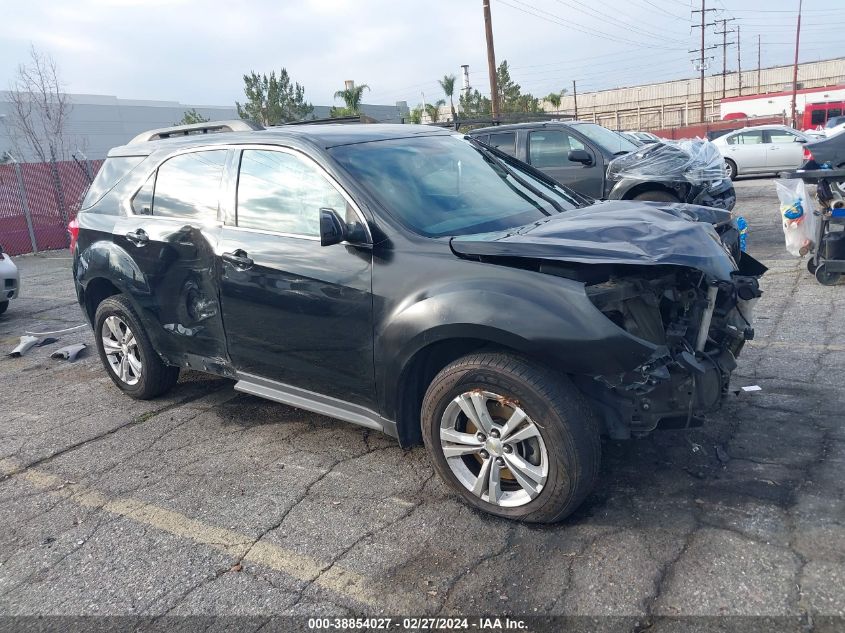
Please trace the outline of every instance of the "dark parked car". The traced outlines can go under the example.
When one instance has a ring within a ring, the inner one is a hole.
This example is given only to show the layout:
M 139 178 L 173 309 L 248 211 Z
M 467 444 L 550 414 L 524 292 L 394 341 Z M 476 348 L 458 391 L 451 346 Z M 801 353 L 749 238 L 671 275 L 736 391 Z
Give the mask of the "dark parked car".
M 762 266 L 737 250 L 737 233 L 728 212 L 702 207 L 635 202 L 592 203 L 522 163 L 448 131 L 412 125 L 306 126 L 196 135 L 132 144 L 111 150 L 71 227 L 74 279 L 80 305 L 91 322 L 103 367 L 120 390 L 135 398 L 154 398 L 174 386 L 182 367 L 236 379 L 236 390 L 329 415 L 396 436 L 404 447 L 425 442 L 438 473 L 473 506 L 501 516 L 543 522 L 559 520 L 577 508 L 597 479 L 602 431 L 617 439 L 644 434 L 660 425 L 690 426 L 719 405 L 741 348 L 753 334 L 750 324 Z
M 710 152 L 716 157 L 715 168 L 708 153 L 700 160 L 700 142 L 693 148 L 696 155 L 690 156 L 681 145 L 661 142 L 640 144 L 592 122 L 535 122 L 483 128 L 471 131 L 472 136 L 493 147 L 533 166 L 563 184 L 584 195 L 596 199 L 623 200 L 645 200 L 667 202 L 684 202 L 727 209 L 733 209 L 736 197 L 732 183 L 726 178 L 717 152 Z

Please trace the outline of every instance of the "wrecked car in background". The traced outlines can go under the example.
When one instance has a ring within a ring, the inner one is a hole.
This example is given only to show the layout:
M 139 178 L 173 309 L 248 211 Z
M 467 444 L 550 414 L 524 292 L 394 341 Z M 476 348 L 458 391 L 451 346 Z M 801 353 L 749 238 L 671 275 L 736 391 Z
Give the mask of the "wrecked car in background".
M 683 202 L 732 210 L 736 200 L 734 186 L 724 173 L 723 160 L 716 149 L 706 141 L 669 142 L 665 141 L 642 144 L 594 123 L 574 121 L 570 122 L 539 122 L 497 126 L 474 130 L 469 133 L 484 143 L 523 161 L 577 192 L 594 199 L 623 200 L 644 200 L 666 202 Z
M 425 442 L 437 472 L 470 505 L 502 517 L 548 523 L 568 516 L 591 490 L 597 478 L 602 432 L 618 439 L 648 433 L 660 425 L 693 426 L 721 403 L 743 344 L 753 336 L 753 309 L 764 267 L 738 249 L 736 227 L 727 211 L 691 205 L 612 201 L 595 204 L 527 165 L 472 139 L 422 125 L 291 126 L 243 132 L 244 122 L 193 125 L 152 133 L 112 151 L 86 197 L 72 233 L 73 273 L 79 302 L 92 325 L 104 368 L 118 388 L 134 398 L 153 398 L 174 387 L 182 367 L 235 379 L 237 390 L 380 430 L 407 446 Z

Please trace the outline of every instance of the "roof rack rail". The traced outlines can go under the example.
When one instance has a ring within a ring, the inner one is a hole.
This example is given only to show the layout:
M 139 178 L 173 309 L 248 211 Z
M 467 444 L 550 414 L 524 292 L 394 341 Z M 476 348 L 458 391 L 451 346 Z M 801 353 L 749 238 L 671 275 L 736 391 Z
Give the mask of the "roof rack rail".
M 226 121 L 216 121 L 185 125 L 180 125 L 146 131 L 139 134 L 130 141 L 129 145 L 180 136 L 226 132 L 245 131 L 253 131 L 266 129 L 261 125 L 247 120 L 228 120 Z

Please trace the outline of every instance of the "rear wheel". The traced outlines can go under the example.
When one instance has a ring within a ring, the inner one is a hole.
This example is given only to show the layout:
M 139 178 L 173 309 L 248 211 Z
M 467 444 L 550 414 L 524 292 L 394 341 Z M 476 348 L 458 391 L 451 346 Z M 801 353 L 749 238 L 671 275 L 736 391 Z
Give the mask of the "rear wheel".
M 439 475 L 470 504 L 494 515 L 532 522 L 553 522 L 563 519 L 576 509 L 593 487 L 597 476 L 600 457 L 600 439 L 595 416 L 576 387 L 564 376 L 555 374 L 527 359 L 500 353 L 469 355 L 449 365 L 434 378 L 424 398 L 422 409 L 423 437 Z
M 163 394 L 175 385 L 179 376 L 179 368 L 166 365 L 154 350 L 142 325 L 130 302 L 124 297 L 118 295 L 109 297 L 99 304 L 95 313 L 94 328 L 96 345 L 102 362 L 113 382 L 128 395 L 137 399 L 151 399 Z
M 681 201 L 678 197 L 668 192 L 660 190 L 651 190 L 639 194 L 634 197 L 633 200 L 668 202 L 672 202 L 676 203 Z
M 724 162 L 725 166 L 725 171 L 726 177 L 731 180 L 735 180 L 737 173 L 737 167 L 734 161 L 726 158 Z

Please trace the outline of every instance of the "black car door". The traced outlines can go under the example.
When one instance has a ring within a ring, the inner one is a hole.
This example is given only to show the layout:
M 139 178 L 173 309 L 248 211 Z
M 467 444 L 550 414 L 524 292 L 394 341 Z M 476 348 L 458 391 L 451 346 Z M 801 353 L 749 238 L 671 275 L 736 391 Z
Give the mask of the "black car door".
M 197 363 L 199 369 L 207 368 L 208 359 L 225 359 L 224 337 L 214 272 L 216 264 L 215 244 L 222 224 L 218 217 L 219 199 L 224 168 L 229 149 L 190 150 L 168 158 L 151 174 L 130 201 L 131 213 L 116 222 L 113 239 L 116 245 L 130 256 L 138 270 L 119 270 L 126 279 L 157 350 L 175 364 Z M 114 265 L 120 264 L 120 257 L 115 257 Z
M 577 137 L 564 130 L 547 128 L 531 130 L 528 135 L 528 163 L 579 193 L 598 199 L 604 197 L 604 166 L 597 152 Z M 589 165 L 569 160 L 569 150 L 585 150 L 593 159 Z
M 221 300 L 229 355 L 237 371 L 364 405 L 374 404 L 372 305 L 371 282 L 372 252 L 368 245 L 355 246 L 345 243 L 322 247 L 319 238 L 320 208 L 331 208 L 347 216 L 347 222 L 364 222 L 350 197 L 314 161 L 297 151 L 276 147 L 242 149 L 237 167 L 238 178 L 219 246 Z

